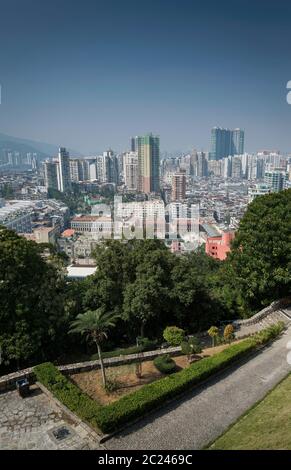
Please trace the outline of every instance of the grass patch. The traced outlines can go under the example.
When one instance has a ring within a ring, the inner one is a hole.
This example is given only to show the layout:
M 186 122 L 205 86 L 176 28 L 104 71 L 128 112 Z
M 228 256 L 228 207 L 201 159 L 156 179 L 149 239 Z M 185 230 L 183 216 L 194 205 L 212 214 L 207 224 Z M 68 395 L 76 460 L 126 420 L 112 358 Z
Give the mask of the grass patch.
M 224 450 L 291 450 L 291 375 L 289 374 L 283 381 L 267 394 L 265 398 L 248 411 L 227 431 L 210 446 L 209 449 Z

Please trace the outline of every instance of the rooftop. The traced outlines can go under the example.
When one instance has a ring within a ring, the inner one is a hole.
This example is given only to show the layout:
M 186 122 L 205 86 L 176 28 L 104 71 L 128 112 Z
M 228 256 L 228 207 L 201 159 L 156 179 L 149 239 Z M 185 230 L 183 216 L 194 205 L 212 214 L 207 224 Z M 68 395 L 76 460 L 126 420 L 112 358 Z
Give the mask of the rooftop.
M 74 266 L 72 265 L 67 267 L 67 277 L 70 278 L 77 278 L 81 279 L 94 274 L 97 268 L 98 267 L 86 266 Z

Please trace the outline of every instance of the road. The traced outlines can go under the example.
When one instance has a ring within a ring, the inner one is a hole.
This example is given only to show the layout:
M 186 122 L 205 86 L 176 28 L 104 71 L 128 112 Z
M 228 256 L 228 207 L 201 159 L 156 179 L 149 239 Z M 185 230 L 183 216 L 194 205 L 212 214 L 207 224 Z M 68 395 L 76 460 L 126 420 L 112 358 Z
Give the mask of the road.
M 179 450 L 186 449 L 190 450 L 201 449 L 220 435 L 246 411 L 260 399 L 291 371 L 291 367 L 287 362 L 287 342 L 291 340 L 291 327 L 280 338 L 243 363 L 224 372 L 193 391 L 179 400 L 150 415 L 146 418 L 115 436 L 103 444 L 108 450 L 129 449 L 154 450 Z

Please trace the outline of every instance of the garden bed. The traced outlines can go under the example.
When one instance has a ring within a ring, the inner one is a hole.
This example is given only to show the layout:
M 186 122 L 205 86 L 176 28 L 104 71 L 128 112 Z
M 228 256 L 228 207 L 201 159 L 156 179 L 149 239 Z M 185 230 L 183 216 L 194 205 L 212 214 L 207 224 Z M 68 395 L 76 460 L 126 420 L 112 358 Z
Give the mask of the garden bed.
M 122 428 L 137 419 L 162 406 L 205 380 L 255 351 L 262 346 L 278 337 L 284 329 L 284 324 L 280 323 L 267 328 L 254 336 L 232 345 L 212 356 L 205 357 L 178 372 L 145 385 L 133 392 L 123 396 L 117 400 L 104 406 L 91 398 L 72 382 L 68 379 L 51 363 L 45 363 L 35 367 L 34 372 L 38 380 L 46 387 L 67 407 L 92 426 L 99 429 L 104 433 L 111 433 Z
M 106 405 L 110 403 L 114 402 L 123 396 L 133 392 L 139 389 L 145 385 L 153 382 L 165 376 L 157 370 L 152 361 L 146 361 L 142 363 L 142 374 L 141 378 L 137 378 L 135 371 L 136 363 L 106 368 L 106 376 L 109 381 L 115 383 L 118 388 L 110 393 L 105 391 L 102 384 L 102 379 L 100 369 L 91 370 L 89 371 L 71 374 L 70 376 L 73 382 L 85 393 L 102 405 Z M 226 349 L 229 345 L 224 344 L 213 348 L 206 348 L 201 354 L 197 355 L 197 359 L 214 355 Z M 188 360 L 186 356 L 183 355 L 173 358 L 176 363 L 178 371 L 189 366 Z

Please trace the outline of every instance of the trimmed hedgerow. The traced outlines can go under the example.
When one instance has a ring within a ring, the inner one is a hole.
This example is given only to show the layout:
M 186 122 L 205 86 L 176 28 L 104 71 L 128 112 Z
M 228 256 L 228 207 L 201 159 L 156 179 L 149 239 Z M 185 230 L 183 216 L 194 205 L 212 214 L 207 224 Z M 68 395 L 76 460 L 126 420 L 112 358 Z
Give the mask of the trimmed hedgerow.
M 117 357 L 125 355 L 136 354 L 157 349 L 158 346 L 157 341 L 153 340 L 149 340 L 148 338 L 143 338 L 140 340 L 140 344 L 141 345 L 137 346 L 136 345 L 125 348 L 121 348 L 109 351 L 102 352 L 102 356 L 104 359 L 107 358 Z M 91 360 L 98 360 L 99 358 L 98 353 L 96 353 L 91 356 Z
M 55 397 L 82 419 L 89 422 L 94 422 L 96 416 L 100 410 L 101 406 L 98 402 L 93 400 L 68 379 L 51 363 L 47 362 L 34 367 L 34 372 L 38 381 L 42 383 L 48 390 L 52 392 Z
M 72 411 L 85 420 L 105 433 L 113 432 L 133 420 L 160 406 L 166 401 L 175 397 L 241 358 L 253 350 L 259 345 L 264 344 L 278 336 L 284 328 L 284 324 L 280 322 L 266 329 L 254 336 L 232 345 L 223 351 L 211 357 L 204 358 L 183 370 L 144 386 L 140 389 L 106 406 L 102 406 L 90 398 L 60 373 L 56 367 L 49 363 L 45 363 L 35 367 L 34 371 L 38 380 L 44 384 L 52 393 Z

